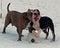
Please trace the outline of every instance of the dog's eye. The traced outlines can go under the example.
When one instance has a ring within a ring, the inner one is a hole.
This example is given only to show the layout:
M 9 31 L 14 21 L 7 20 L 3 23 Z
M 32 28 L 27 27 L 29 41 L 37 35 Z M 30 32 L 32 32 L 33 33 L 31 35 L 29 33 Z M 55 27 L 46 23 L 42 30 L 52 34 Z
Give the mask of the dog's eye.
M 33 14 L 36 15 L 36 13 Z
M 40 13 L 37 14 L 40 15 Z

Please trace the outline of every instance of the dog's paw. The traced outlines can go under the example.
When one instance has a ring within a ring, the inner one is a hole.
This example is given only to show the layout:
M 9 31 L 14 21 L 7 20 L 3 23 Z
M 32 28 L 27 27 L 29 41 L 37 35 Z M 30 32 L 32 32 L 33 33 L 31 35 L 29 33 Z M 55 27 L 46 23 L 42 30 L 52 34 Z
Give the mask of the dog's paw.
M 19 39 L 16 41 L 21 41 L 21 39 Z
M 6 32 L 3 32 L 1 33 L 6 34 Z
M 47 39 L 46 36 L 45 39 Z
M 52 38 L 51 42 L 55 42 L 54 38 L 53 40 Z

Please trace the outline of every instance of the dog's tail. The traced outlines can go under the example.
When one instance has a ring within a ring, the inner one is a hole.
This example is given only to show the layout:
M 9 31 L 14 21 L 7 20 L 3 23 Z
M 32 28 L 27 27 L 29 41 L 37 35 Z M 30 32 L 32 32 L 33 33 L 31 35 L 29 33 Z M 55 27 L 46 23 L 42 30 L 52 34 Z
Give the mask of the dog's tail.
M 53 41 L 55 41 L 55 36 L 54 25 L 52 21 L 51 28 L 53 36 Z
M 7 7 L 7 11 L 9 12 L 9 8 L 10 2 Z

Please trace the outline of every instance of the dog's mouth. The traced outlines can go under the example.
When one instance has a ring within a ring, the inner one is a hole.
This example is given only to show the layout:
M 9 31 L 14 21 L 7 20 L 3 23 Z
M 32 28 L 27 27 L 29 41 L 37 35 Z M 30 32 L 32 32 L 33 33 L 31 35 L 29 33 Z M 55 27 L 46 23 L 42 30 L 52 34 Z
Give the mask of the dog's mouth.
M 39 20 L 40 13 L 34 13 L 34 19 L 35 21 Z

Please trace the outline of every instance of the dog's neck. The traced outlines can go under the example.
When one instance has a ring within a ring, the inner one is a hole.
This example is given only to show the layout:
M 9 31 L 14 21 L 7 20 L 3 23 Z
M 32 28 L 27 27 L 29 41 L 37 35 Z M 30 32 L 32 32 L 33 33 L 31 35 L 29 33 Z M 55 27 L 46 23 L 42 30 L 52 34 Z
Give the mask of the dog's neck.
M 35 21 L 33 21 L 33 26 L 36 30 L 37 29 L 40 27 L 39 24 L 39 20 Z

